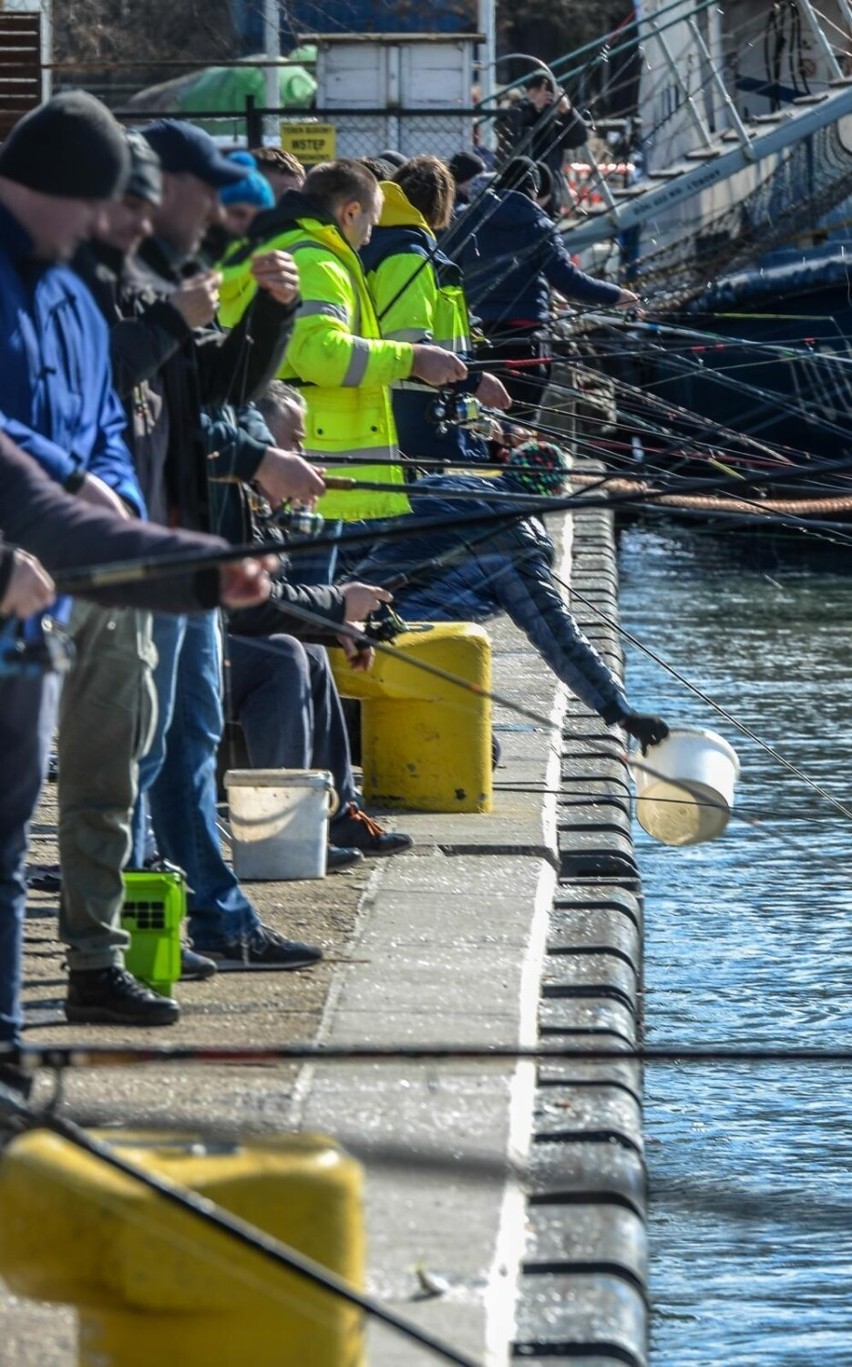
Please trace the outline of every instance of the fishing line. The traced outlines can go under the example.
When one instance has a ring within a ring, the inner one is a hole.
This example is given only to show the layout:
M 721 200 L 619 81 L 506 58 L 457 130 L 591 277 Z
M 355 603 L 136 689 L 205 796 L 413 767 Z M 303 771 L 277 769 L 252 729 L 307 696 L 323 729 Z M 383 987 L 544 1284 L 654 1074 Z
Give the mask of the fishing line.
M 730 816 L 746 815 L 761 824 L 774 821 L 795 822 L 809 825 L 823 825 L 836 822 L 837 816 L 825 814 L 803 812 L 798 808 L 794 809 L 781 806 L 766 810 L 738 804 Z M 500 792 L 560 797 L 560 806 L 587 806 L 590 800 L 587 792 L 573 791 L 569 788 L 555 788 L 495 779 L 492 786 L 495 793 Z M 606 805 L 626 805 L 635 800 L 625 788 L 623 797 L 614 792 L 609 792 L 595 800 Z M 597 751 L 583 747 L 582 759 L 593 758 L 612 759 L 615 752 L 609 749 Z M 691 799 L 694 806 L 717 809 L 719 805 L 696 793 Z M 681 805 L 681 799 L 654 796 L 654 804 Z M 634 762 L 631 756 L 627 762 L 632 766 Z M 767 830 L 766 834 L 778 834 Z
M 780 391 L 763 389 L 756 385 L 734 377 L 733 372 L 740 368 L 751 372 L 755 367 L 753 362 L 745 361 L 740 364 L 723 367 L 705 367 L 695 355 L 674 354 L 658 344 L 649 343 L 648 352 L 670 362 L 674 374 L 699 375 L 706 382 L 716 383 L 722 388 L 732 389 L 772 405 L 774 409 L 805 418 L 810 426 L 849 441 L 849 428 L 826 417 L 821 410 L 810 411 L 802 401 L 790 401 Z M 804 363 L 814 359 L 813 354 L 805 348 L 794 358 Z M 662 375 L 654 384 L 671 383 L 672 376 Z M 793 359 L 788 352 L 784 354 L 779 353 L 779 358 L 788 361 Z M 777 360 L 773 359 L 765 364 L 777 364 Z M 852 357 L 848 363 L 852 366 Z
M 789 760 L 695 684 L 690 681 L 656 652 L 601 609 L 588 597 L 562 580 L 554 572 L 553 577 L 571 596 L 575 596 L 605 624 L 619 633 L 626 640 L 671 676 L 683 687 L 692 693 L 745 736 L 756 744 L 778 764 L 786 769 L 831 805 L 847 820 L 852 821 L 852 811 L 796 765 Z
M 847 428 L 826 418 L 811 415 L 801 404 L 792 403 L 775 391 L 769 391 L 743 381 L 729 378 L 723 370 L 704 367 L 695 360 L 677 356 L 670 356 L 664 347 L 649 342 L 648 350 L 651 355 L 657 355 L 670 362 L 672 370 L 676 373 L 679 366 L 682 374 L 699 374 L 704 381 L 714 381 L 722 388 L 732 388 L 772 405 L 774 409 L 792 413 L 797 416 L 804 415 L 812 426 L 831 434 L 848 440 L 849 433 Z M 711 421 L 667 401 L 669 408 L 680 416 L 698 424 Z M 747 433 L 736 433 L 725 427 L 720 427 L 721 431 L 727 435 L 747 444 L 757 439 Z M 646 389 L 639 390 L 629 385 L 626 392 L 645 397 L 646 402 L 652 399 Z M 603 320 L 600 326 L 617 333 L 616 325 L 611 320 Z M 661 376 L 655 384 L 671 383 L 672 376 Z M 653 396 L 653 407 L 658 401 L 658 396 Z
M 779 482 L 783 470 L 787 479 L 790 475 L 801 478 L 823 471 L 852 470 L 852 459 L 825 465 L 804 462 L 792 469 L 792 459 L 756 440 L 723 428 L 713 429 L 721 435 L 732 437 L 742 446 L 754 445 L 761 453 L 760 460 L 752 455 L 746 456 L 718 441 L 709 441 L 681 432 L 674 432 L 654 425 L 649 420 L 622 409 L 621 423 L 629 425 L 631 429 L 651 435 L 656 439 L 664 438 L 669 452 L 688 462 L 703 458 L 708 463 L 720 463 L 720 453 L 725 455 L 729 463 L 748 461 L 747 469 L 751 472 L 756 465 L 779 470 L 779 474 L 771 476 L 771 482 Z M 645 468 L 670 479 L 678 478 L 675 469 L 659 463 L 660 451 L 654 450 L 655 460 L 646 452 Z M 583 391 L 552 381 L 548 391 L 563 392 L 583 398 Z M 598 438 L 574 442 L 577 447 L 583 447 L 598 455 L 602 444 Z M 665 402 L 647 394 L 637 400 L 646 410 L 648 405 L 666 408 Z M 566 434 L 559 429 L 540 422 L 537 429 L 547 434 L 561 435 L 564 442 Z M 684 418 L 691 418 L 693 425 L 708 428 L 710 423 L 680 410 Z M 560 414 L 561 410 L 545 404 L 539 410 L 546 413 Z M 630 386 L 622 386 L 631 398 L 643 392 Z M 759 483 L 756 475 L 749 473 L 749 484 Z M 733 481 L 741 483 L 743 476 L 737 474 Z M 628 464 L 636 466 L 635 458 L 629 458 Z M 600 425 L 607 425 L 609 420 L 601 418 Z M 690 488 L 688 482 L 684 481 L 684 492 Z M 689 450 L 683 450 L 685 441 L 689 443 Z
M 636 408 L 619 407 L 621 425 L 629 425 L 631 429 L 665 439 L 670 448 L 689 440 L 696 453 L 705 450 L 713 454 L 720 452 L 744 461 L 745 456 L 738 454 L 744 448 L 754 447 L 764 461 L 769 460 L 774 464 L 789 465 L 791 461 L 777 450 L 749 435 L 723 426 L 717 426 L 710 421 L 657 396 L 620 380 L 614 380 L 613 384 L 619 398 L 629 398 Z M 720 437 L 722 441 L 690 436 L 654 424 L 646 414 L 649 407 L 662 413 L 663 417 L 703 430 L 709 429 Z M 585 397 L 582 390 L 578 390 L 558 380 L 551 380 L 548 390 L 566 393 L 581 399 Z M 539 411 L 554 414 L 562 412 L 551 405 L 541 404 Z M 601 373 L 588 367 L 576 366 L 584 374 L 597 376 Z M 538 422 L 538 430 L 552 433 L 554 429 Z M 734 446 L 724 444 L 725 440 L 735 442 Z M 601 426 L 610 420 L 601 418 Z

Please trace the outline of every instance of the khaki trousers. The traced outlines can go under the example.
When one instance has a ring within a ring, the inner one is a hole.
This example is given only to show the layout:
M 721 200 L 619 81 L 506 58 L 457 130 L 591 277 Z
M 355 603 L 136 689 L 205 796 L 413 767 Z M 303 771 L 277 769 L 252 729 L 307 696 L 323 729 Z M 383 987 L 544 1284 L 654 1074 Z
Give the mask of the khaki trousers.
M 63 683 L 59 717 L 59 845 L 62 885 L 59 921 L 60 937 L 67 946 L 70 969 L 96 969 L 121 964 L 130 938 L 120 925 L 123 890 L 122 872 L 131 849 L 131 819 L 137 793 L 138 761 L 148 750 L 156 717 L 156 697 L 151 678 L 157 655 L 151 639 L 151 614 L 127 608 L 111 609 L 77 601 L 73 608 L 70 628 L 77 656 Z

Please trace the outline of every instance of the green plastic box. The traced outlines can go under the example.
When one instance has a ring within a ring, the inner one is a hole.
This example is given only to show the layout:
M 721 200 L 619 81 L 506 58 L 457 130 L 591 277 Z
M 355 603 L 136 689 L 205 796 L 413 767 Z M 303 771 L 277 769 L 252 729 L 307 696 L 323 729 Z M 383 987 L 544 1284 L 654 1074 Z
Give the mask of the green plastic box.
M 125 956 L 126 969 L 161 995 L 169 996 L 180 977 L 181 957 L 181 924 L 186 912 L 186 889 L 184 880 L 180 873 L 146 871 L 124 873 L 125 896 L 121 914 L 121 926 L 132 938 Z

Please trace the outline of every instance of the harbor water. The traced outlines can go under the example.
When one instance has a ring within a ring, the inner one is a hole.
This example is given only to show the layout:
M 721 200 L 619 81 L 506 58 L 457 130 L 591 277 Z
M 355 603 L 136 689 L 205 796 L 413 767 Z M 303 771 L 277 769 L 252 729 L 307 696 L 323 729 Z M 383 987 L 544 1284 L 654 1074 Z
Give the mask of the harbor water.
M 852 813 L 852 547 L 838 546 L 809 561 L 789 550 L 748 552 L 740 541 L 690 528 L 635 526 L 620 534 L 621 625 L 730 714 L 719 714 L 636 647 L 626 644 L 628 693 L 636 707 L 719 731 L 737 749 L 742 766 L 734 817 L 721 840 L 685 849 L 664 847 L 633 825 L 645 899 L 645 1043 L 659 1049 L 737 1049 L 736 1062 L 667 1061 L 649 1064 L 645 1075 L 647 1159 L 649 1166 L 653 1367 L 847 1367 L 852 1361 L 852 1082 L 852 820 L 806 782 L 811 779 Z M 834 1057 L 800 1063 L 771 1056 L 786 1049 L 816 1049 Z M 792 772 L 734 724 L 744 724 L 800 772 Z

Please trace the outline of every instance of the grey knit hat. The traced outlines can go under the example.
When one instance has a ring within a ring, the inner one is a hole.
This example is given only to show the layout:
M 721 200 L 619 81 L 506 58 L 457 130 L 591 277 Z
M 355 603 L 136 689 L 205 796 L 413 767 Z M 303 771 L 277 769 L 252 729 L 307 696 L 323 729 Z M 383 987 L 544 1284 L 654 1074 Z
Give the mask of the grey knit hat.
M 91 200 L 112 199 L 124 190 L 130 172 L 130 155 L 121 127 L 103 104 L 83 91 L 70 91 L 56 96 L 23 117 L 14 127 L 0 149 L 0 175 L 35 191 L 52 196 Z
M 126 130 L 125 135 L 131 158 L 131 169 L 125 192 L 156 206 L 160 206 L 162 195 L 162 179 L 160 158 L 145 138 L 137 129 Z

